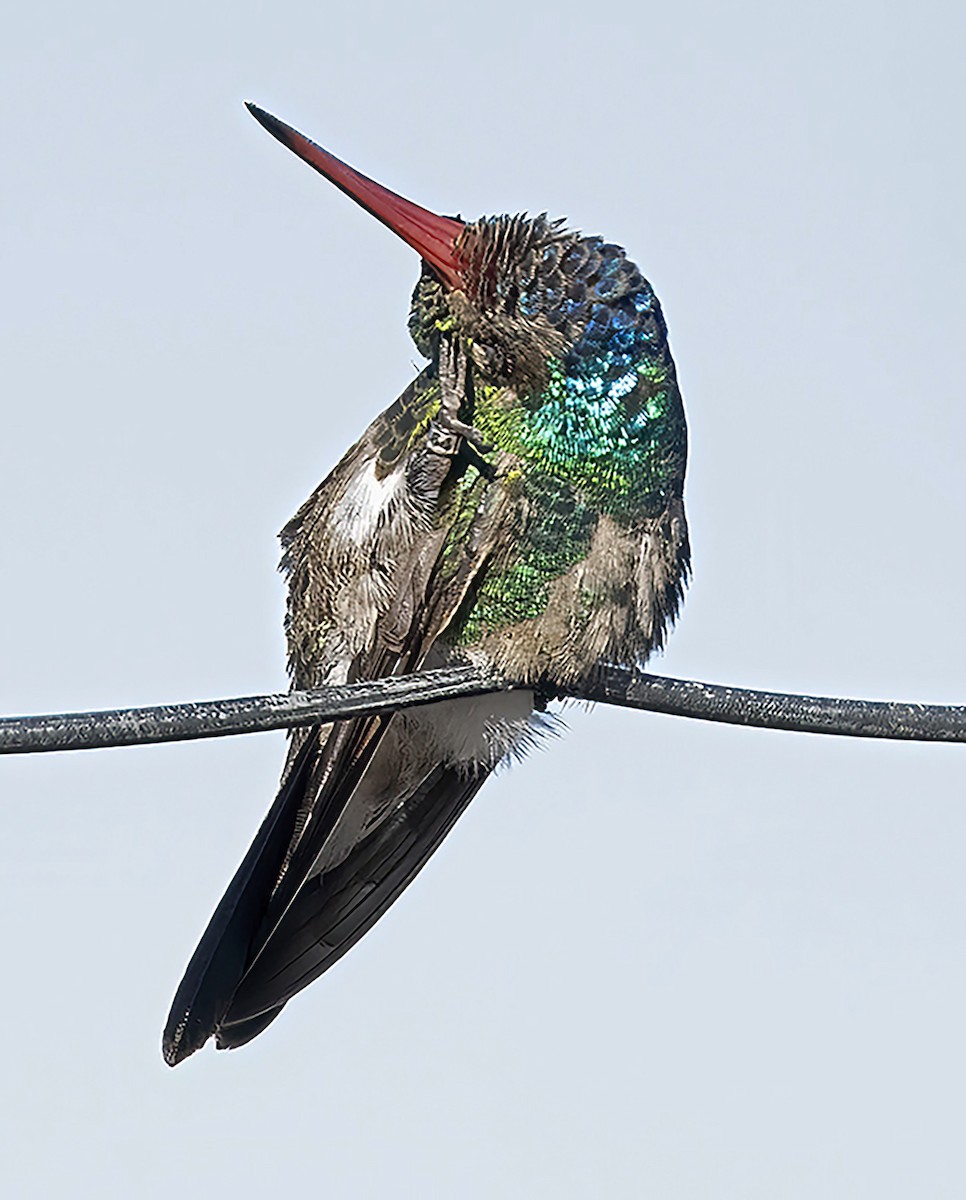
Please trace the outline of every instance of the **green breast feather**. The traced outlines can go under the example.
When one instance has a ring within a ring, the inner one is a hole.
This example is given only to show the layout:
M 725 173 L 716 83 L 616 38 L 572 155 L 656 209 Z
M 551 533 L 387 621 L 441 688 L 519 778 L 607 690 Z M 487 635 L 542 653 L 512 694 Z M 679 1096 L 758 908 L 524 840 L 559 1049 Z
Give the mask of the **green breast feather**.
M 551 363 L 548 384 L 536 403 L 524 404 L 509 390 L 477 386 L 472 425 L 493 448 L 513 456 L 518 463 L 498 484 L 516 492 L 519 509 L 518 535 L 503 554 L 495 557 L 449 635 L 457 643 L 470 646 L 492 631 L 537 617 L 546 608 L 551 584 L 587 555 L 602 515 L 630 531 L 667 510 L 670 499 L 681 495 L 686 447 L 684 416 L 670 356 L 665 362 L 637 368 L 632 386 L 621 385 L 599 394 L 578 392 L 559 363 Z M 486 482 L 470 467 L 454 488 L 450 545 L 462 543 Z M 588 612 L 599 598 L 589 594 L 582 598 Z M 570 614 L 579 623 L 580 612 Z

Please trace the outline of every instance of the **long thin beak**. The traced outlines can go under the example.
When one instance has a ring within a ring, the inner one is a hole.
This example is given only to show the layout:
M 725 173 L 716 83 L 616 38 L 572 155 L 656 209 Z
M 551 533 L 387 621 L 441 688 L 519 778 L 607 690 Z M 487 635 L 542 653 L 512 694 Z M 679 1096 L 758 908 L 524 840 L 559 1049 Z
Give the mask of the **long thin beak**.
M 455 245 L 465 226 L 461 221 L 437 215 L 396 194 L 350 167 L 291 127 L 250 102 L 246 102 L 246 106 L 255 119 L 273 136 L 399 236 L 428 262 L 448 286 L 455 289 L 464 287 Z

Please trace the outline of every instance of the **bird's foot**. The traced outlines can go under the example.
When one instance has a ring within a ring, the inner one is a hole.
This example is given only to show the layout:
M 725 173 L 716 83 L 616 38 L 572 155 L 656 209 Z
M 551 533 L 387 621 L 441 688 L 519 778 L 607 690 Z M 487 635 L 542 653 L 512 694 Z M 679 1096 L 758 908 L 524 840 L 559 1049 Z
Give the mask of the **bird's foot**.
M 435 420 L 442 429 L 457 436 L 481 453 L 485 454 L 492 450 L 493 446 L 487 442 L 477 429 L 461 420 L 449 411 L 441 408 Z
M 440 388 L 440 413 L 447 413 L 454 418 L 459 411 L 466 397 L 467 377 L 467 360 L 465 349 L 458 341 L 445 337 L 440 345 L 437 371 Z
M 460 454 L 485 474 L 491 467 L 482 456 L 494 449 L 474 427 L 463 422 L 442 408 L 430 423 L 425 440 L 425 450 L 449 458 L 453 458 Z
M 460 453 L 479 470 L 489 466 L 481 457 L 493 448 L 472 425 L 460 419 L 459 412 L 466 401 L 472 409 L 472 389 L 465 346 L 457 340 L 445 339 L 440 347 L 438 369 L 440 388 L 440 409 L 430 424 L 425 445 L 431 451 L 451 458 Z

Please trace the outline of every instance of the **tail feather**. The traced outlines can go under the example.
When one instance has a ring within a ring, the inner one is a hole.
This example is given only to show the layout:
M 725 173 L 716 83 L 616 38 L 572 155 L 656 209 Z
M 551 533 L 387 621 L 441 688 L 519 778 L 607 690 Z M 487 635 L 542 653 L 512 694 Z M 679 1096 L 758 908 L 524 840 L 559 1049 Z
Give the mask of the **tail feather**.
M 287 1001 L 341 958 L 386 911 L 428 860 L 485 780 L 487 772 L 469 776 L 454 767 L 435 766 L 412 796 L 363 838 L 342 861 L 320 875 L 310 875 L 311 868 L 351 799 L 384 731 L 384 726 L 367 739 L 358 728 L 345 730 L 349 738 L 337 738 L 344 750 L 312 807 L 293 854 L 292 835 L 304 818 L 307 791 L 312 791 L 320 759 L 318 730 L 313 731 L 294 759 L 270 811 L 210 921 L 175 996 L 163 1036 L 163 1056 L 174 1067 L 215 1035 L 218 1048 L 235 1048 L 256 1037 L 278 1014 Z
M 421 870 L 481 786 L 487 774 L 468 777 L 455 768 L 439 766 L 428 776 L 421 789 L 378 827 L 342 862 L 330 871 L 305 883 L 283 918 L 246 973 L 219 1027 L 219 1045 L 235 1045 L 240 1032 L 262 1016 L 275 1015 L 282 1004 L 328 969 L 359 940 L 386 911 Z
M 285 1005 L 280 1005 L 248 1020 L 240 1022 L 227 1026 L 220 1026 L 215 1034 L 217 1049 L 236 1049 L 248 1043 L 260 1034 L 282 1011 Z
M 263 921 L 266 898 L 275 886 L 290 841 L 292 828 L 318 742 L 318 730 L 314 731 L 304 744 L 245 857 L 215 911 L 191 959 L 175 995 L 163 1035 L 162 1050 L 165 1061 L 172 1067 L 203 1046 L 222 1020 L 248 964 L 253 936 Z

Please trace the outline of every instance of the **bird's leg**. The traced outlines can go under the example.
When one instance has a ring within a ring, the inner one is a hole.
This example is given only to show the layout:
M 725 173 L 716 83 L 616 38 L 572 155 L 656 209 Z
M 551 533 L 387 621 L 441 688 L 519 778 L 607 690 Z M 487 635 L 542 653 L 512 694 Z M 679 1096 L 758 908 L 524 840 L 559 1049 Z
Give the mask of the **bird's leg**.
M 431 423 L 426 442 L 427 448 L 452 458 L 460 449 L 460 440 L 484 454 L 492 448 L 475 428 L 460 419 L 458 414 L 467 396 L 468 365 L 465 347 L 458 339 L 443 338 L 440 346 L 438 371 L 441 398 L 439 411 Z
M 482 457 L 482 453 L 490 449 L 478 431 L 458 417 L 459 412 L 467 398 L 468 375 L 466 349 L 458 342 L 444 337 L 440 346 L 438 369 L 440 392 L 440 408 L 431 421 L 421 448 L 411 459 L 407 471 L 412 494 L 430 507 L 438 502 L 440 491 L 456 460 L 474 465 L 485 478 L 492 479 L 496 471 Z

